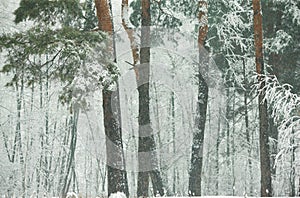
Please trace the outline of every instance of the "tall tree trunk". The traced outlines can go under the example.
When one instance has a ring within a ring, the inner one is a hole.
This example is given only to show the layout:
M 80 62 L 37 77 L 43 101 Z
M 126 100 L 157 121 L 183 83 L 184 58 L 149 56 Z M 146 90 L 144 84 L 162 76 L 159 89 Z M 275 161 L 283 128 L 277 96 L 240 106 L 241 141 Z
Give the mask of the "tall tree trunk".
M 39 134 L 40 142 L 40 148 L 41 148 L 39 161 L 39 165 L 37 169 L 36 180 L 37 185 L 36 189 L 37 195 L 39 195 L 41 186 L 41 183 L 43 179 L 41 178 L 43 174 L 42 170 L 43 170 L 44 151 L 44 133 L 43 128 L 41 125 L 39 130 L 40 136 Z M 43 95 L 43 87 L 42 74 L 40 74 L 39 77 L 39 108 L 42 109 L 43 109 L 44 104 Z M 41 56 L 39 56 L 39 64 L 41 64 Z
M 235 92 L 235 88 L 233 91 L 233 101 L 232 110 L 233 114 L 232 123 L 233 121 L 232 128 L 231 140 L 232 152 L 231 157 L 232 167 L 231 165 L 232 173 L 232 196 L 235 196 L 235 187 L 236 189 L 235 185 L 236 181 L 235 174 L 235 123 L 236 125 L 235 116 L 235 99 L 236 97 Z
M 50 175 L 50 171 L 49 166 L 50 168 L 49 160 L 50 154 L 49 156 L 50 150 L 49 152 L 50 147 L 49 142 L 49 104 L 50 101 L 49 96 L 49 78 L 48 73 L 49 65 L 47 64 L 46 78 L 45 89 L 45 105 L 46 109 L 45 114 L 45 144 L 44 163 L 44 168 L 43 166 L 45 178 L 44 179 L 44 189 L 47 193 L 48 186 L 52 185 L 49 183 Z M 48 56 L 46 56 L 46 60 L 48 61 Z
M 200 67 L 208 67 L 208 57 L 206 57 L 206 53 L 203 53 L 204 47 L 204 43 L 207 33 L 208 29 L 207 18 L 207 5 L 208 7 L 207 1 L 199 1 L 199 22 L 200 24 L 198 36 L 199 58 L 198 86 L 197 114 L 195 121 L 195 130 L 193 136 L 193 141 L 191 159 L 191 166 L 189 174 L 189 194 L 192 196 L 201 196 L 201 185 L 202 175 L 201 175 L 203 163 L 203 146 L 205 126 L 207 109 L 208 99 L 208 88 L 207 84 L 200 71 Z
M 161 196 L 164 194 L 161 175 L 160 174 L 158 159 L 157 160 L 156 145 L 152 127 L 150 121 L 150 111 L 149 107 L 150 103 L 149 89 L 150 67 L 150 29 L 151 23 L 150 4 L 150 0 L 142 0 L 142 6 L 141 10 L 142 16 L 141 42 L 140 55 L 140 64 L 136 71 L 136 77 L 138 89 L 139 97 L 139 113 L 138 122 L 139 126 L 138 157 L 138 163 L 139 169 L 138 176 L 138 180 L 137 197 L 149 197 L 148 192 L 149 186 L 149 182 L 150 176 L 153 186 L 153 192 L 155 196 L 158 192 Z
M 172 141 L 172 152 L 175 157 L 176 151 L 176 137 L 175 112 L 175 92 L 173 91 L 174 89 L 174 84 L 172 85 L 171 98 L 171 108 L 170 106 L 171 114 L 171 123 Z M 176 187 L 177 180 L 176 182 L 177 177 L 176 176 L 177 168 L 175 162 L 173 165 L 173 170 L 172 187 L 173 195 L 176 196 Z M 171 74 L 172 80 L 173 83 L 175 79 L 176 66 L 176 64 L 175 60 L 172 60 L 172 72 Z
M 264 33 L 269 37 L 275 37 L 278 30 L 283 29 L 282 24 L 282 18 L 283 12 L 277 8 L 276 9 L 277 6 L 275 1 L 262 1 L 261 3 L 261 7 L 265 17 L 263 20 L 264 26 Z M 277 146 L 278 142 L 278 130 L 273 117 L 271 115 L 269 118 L 269 135 L 272 139 L 272 143 L 270 145 L 270 154 L 271 168 L 272 172 L 271 172 L 273 181 L 274 180 L 276 180 L 276 174 L 275 159 L 278 152 Z M 271 65 L 272 66 L 266 68 L 268 73 L 272 75 L 274 75 L 278 78 L 282 77 L 281 76 L 279 72 L 282 72 L 282 65 L 286 65 L 282 63 L 282 58 L 285 54 L 282 57 L 282 54 L 274 52 L 271 52 L 268 57 L 269 65 Z M 269 110 L 270 113 L 273 110 Z
M 220 134 L 221 136 L 220 130 L 221 132 L 221 116 L 222 114 L 221 107 L 219 107 L 218 124 L 217 130 L 217 134 L 216 151 L 216 183 L 215 187 L 216 191 L 216 195 L 220 194 L 219 193 L 219 174 L 220 170 L 219 163 L 219 152 L 221 140 Z M 219 105 L 221 105 L 220 103 Z
M 230 110 L 231 112 L 230 103 L 231 97 L 232 97 L 230 93 L 230 86 L 227 86 L 226 89 L 226 111 L 225 115 L 226 121 L 226 166 L 227 164 L 226 171 L 227 175 L 225 176 L 229 177 L 227 179 L 229 182 L 231 177 L 230 170 L 230 166 L 231 162 L 230 155 L 231 154 L 230 151 Z M 229 195 L 230 195 L 231 185 L 228 181 L 226 194 Z
M 64 134 L 64 137 L 62 143 L 61 150 L 59 151 L 58 160 L 60 164 L 59 176 L 58 180 L 58 184 L 56 192 L 60 194 L 59 195 L 61 194 L 64 180 L 65 172 L 67 153 L 64 149 L 68 147 L 69 138 L 71 131 L 72 130 L 69 130 L 70 123 L 69 118 L 70 120 L 69 115 L 66 119 L 65 124 L 65 128 L 67 132 L 67 133 Z
M 176 150 L 176 139 L 175 122 L 175 94 L 173 90 L 171 93 L 171 108 L 172 122 L 171 127 L 172 125 L 172 151 L 174 156 L 175 156 Z M 172 188 L 173 194 L 175 197 L 176 193 L 176 164 L 173 164 L 173 183 Z M 175 79 L 173 78 L 172 78 L 173 80 Z M 172 77 L 174 76 L 173 74 Z
M 272 196 L 271 172 L 270 161 L 269 145 L 268 122 L 268 118 L 267 103 L 264 99 L 266 93 L 263 89 L 265 85 L 265 81 L 261 75 L 264 74 L 263 46 L 263 35 L 262 26 L 263 28 L 262 20 L 261 7 L 260 0 L 253 0 L 254 28 L 255 49 L 256 65 L 256 71 L 258 75 L 258 80 L 260 84 L 259 90 L 261 90 L 258 97 L 259 109 L 259 117 L 260 125 L 259 123 L 260 128 L 259 132 L 260 146 L 261 182 L 261 197 L 267 197 Z
M 75 152 L 77 141 L 77 126 L 79 114 L 79 109 L 75 107 L 74 106 L 74 110 L 73 114 L 70 119 L 70 125 L 68 126 L 72 127 L 69 129 L 71 133 L 71 137 L 69 149 L 69 152 L 65 169 L 65 172 L 63 180 L 61 192 L 61 196 L 64 198 L 67 196 L 67 192 L 69 191 L 70 183 L 71 185 L 72 175 L 72 166 L 74 165 L 75 161 Z
M 129 194 L 127 178 L 123 148 L 122 136 L 121 123 L 121 113 L 120 108 L 119 93 L 118 82 L 116 82 L 118 88 L 114 91 L 106 89 L 102 90 L 103 98 L 104 127 L 105 128 L 106 140 L 107 165 L 108 185 L 108 196 L 113 193 L 120 192 L 124 192 L 128 196 Z M 97 12 L 98 22 L 98 26 L 99 30 L 106 32 L 111 36 L 112 40 L 109 47 L 112 53 L 112 58 L 116 63 L 116 52 L 113 35 L 114 31 L 111 10 L 111 4 L 109 0 L 95 0 L 95 5 Z M 117 112 L 113 112 L 114 108 Z
M 252 144 L 250 138 L 249 122 L 248 107 L 248 84 L 246 74 L 246 68 L 245 61 L 243 58 L 243 66 L 244 84 L 244 89 L 245 87 L 244 96 L 244 110 L 245 128 L 248 154 L 248 158 L 246 166 L 246 170 L 247 170 L 247 165 L 248 167 L 250 179 L 249 177 L 249 195 L 252 196 L 253 192 L 253 182 L 252 163 L 252 154 L 251 156 Z M 245 192 L 247 192 L 247 182 L 245 182 Z M 247 172 L 246 173 L 247 175 Z
M 21 172 L 22 180 L 22 197 L 26 198 L 26 183 L 25 179 L 26 177 L 25 173 L 26 173 L 25 167 L 23 150 L 22 145 L 21 125 L 21 117 L 22 103 L 24 91 L 24 69 L 22 66 L 22 72 L 20 89 L 19 91 L 19 86 L 18 82 L 16 82 L 17 100 L 17 114 L 16 133 L 15 131 L 18 145 L 20 160 L 21 169 L 22 173 Z

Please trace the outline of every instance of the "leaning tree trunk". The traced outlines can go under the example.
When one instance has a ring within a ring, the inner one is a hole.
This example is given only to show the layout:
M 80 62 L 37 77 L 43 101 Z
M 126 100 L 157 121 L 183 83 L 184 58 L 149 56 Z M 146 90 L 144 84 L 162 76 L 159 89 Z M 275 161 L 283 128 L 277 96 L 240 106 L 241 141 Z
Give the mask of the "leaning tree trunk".
M 124 192 L 128 197 L 129 193 L 128 188 L 127 175 L 125 167 L 125 161 L 124 157 L 122 137 L 121 122 L 121 116 L 119 96 L 118 82 L 116 82 L 118 88 L 114 91 L 110 90 L 104 88 L 102 93 L 103 95 L 103 102 L 104 124 L 106 139 L 107 166 L 108 183 L 108 197 L 113 193 L 120 192 Z M 95 0 L 95 4 L 97 12 L 98 22 L 98 29 L 108 33 L 112 39 L 110 43 L 109 50 L 111 50 L 112 60 L 116 61 L 115 53 L 115 49 L 113 36 L 113 26 L 110 1 L 108 0 Z
M 265 87 L 265 81 L 262 76 L 264 73 L 263 47 L 263 39 L 262 22 L 262 18 L 260 0 L 253 0 L 254 24 L 255 53 L 256 59 L 256 71 L 258 75 L 259 87 L 260 92 L 258 98 L 259 107 L 259 111 L 260 131 L 259 130 L 260 136 L 260 146 L 261 180 L 261 197 L 267 197 L 272 196 L 271 173 L 270 161 L 269 146 L 268 122 L 267 102 L 264 100 L 266 92 L 262 89 Z
M 190 196 L 201 196 L 201 185 L 202 175 L 201 175 L 203 163 L 203 148 L 204 134 L 206 118 L 208 97 L 208 86 L 201 72 L 200 67 L 208 67 L 208 58 L 206 53 L 204 53 L 204 43 L 207 33 L 208 29 L 207 18 L 207 6 L 208 6 L 206 1 L 199 1 L 199 22 L 200 24 L 198 36 L 199 58 L 198 86 L 197 114 L 195 121 L 195 130 L 193 136 L 193 141 L 191 159 L 191 166 L 189 174 L 189 192 Z
M 67 193 L 69 190 L 72 178 L 72 174 L 71 172 L 72 166 L 75 162 L 75 153 L 77 141 L 77 126 L 79 115 L 79 109 L 76 107 L 72 106 L 72 111 L 73 111 L 70 119 L 70 126 L 67 127 L 72 127 L 68 130 L 70 130 L 70 140 L 69 153 L 67 159 L 65 170 L 65 172 L 62 184 L 61 195 L 62 198 L 66 198 L 67 197 Z
M 136 77 L 138 89 L 139 97 L 139 112 L 138 121 L 139 125 L 138 158 L 139 173 L 138 174 L 138 182 L 137 197 L 149 197 L 148 193 L 149 185 L 149 178 L 151 177 L 153 188 L 154 196 L 158 193 L 162 195 L 164 194 L 162 185 L 162 181 L 158 164 L 156 149 L 156 145 L 153 132 L 150 121 L 150 112 L 149 108 L 150 102 L 149 90 L 150 66 L 150 29 L 151 23 L 150 4 L 150 0 L 142 0 L 142 24 L 141 37 L 140 60 L 140 64 L 137 68 L 136 73 Z

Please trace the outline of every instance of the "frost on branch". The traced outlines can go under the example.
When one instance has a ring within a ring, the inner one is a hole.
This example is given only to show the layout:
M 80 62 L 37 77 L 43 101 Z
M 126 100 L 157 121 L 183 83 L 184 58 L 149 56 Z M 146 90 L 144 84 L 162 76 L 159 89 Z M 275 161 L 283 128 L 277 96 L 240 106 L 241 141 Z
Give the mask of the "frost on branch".
M 276 76 L 269 76 L 266 75 L 262 76 L 265 80 L 266 84 L 262 90 L 258 92 L 265 91 L 266 94 L 264 100 L 267 100 L 271 115 L 276 123 L 278 127 L 281 144 L 281 151 L 277 154 L 276 161 L 284 154 L 289 152 L 294 145 L 291 145 L 291 140 L 295 137 L 300 134 L 300 97 L 292 92 L 292 86 L 288 84 L 280 84 Z

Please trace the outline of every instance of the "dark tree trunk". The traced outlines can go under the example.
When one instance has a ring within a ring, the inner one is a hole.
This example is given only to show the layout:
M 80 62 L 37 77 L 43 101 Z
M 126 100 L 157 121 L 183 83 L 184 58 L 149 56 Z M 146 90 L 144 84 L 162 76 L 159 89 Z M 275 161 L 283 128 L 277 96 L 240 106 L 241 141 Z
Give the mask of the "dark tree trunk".
M 220 194 L 219 193 L 219 174 L 220 170 L 219 163 L 219 154 L 221 139 L 220 135 L 221 133 L 220 134 L 221 128 L 221 116 L 222 114 L 221 107 L 219 107 L 218 125 L 217 130 L 217 134 L 216 151 L 216 187 L 215 185 L 216 191 L 216 195 Z M 221 105 L 220 103 L 219 105 Z
M 121 121 L 121 113 L 120 108 L 119 93 L 118 82 L 116 82 L 118 88 L 114 91 L 108 90 L 106 88 L 102 91 L 103 97 L 103 103 L 104 125 L 106 137 L 107 168 L 107 173 L 108 179 L 107 183 L 108 187 L 108 195 L 109 197 L 112 193 L 121 192 L 125 193 L 128 197 L 129 194 L 127 178 L 124 155 L 122 138 Z M 115 48 L 113 35 L 114 33 L 112 17 L 111 10 L 111 5 L 109 0 L 95 0 L 95 5 L 97 12 L 98 22 L 98 26 L 99 30 L 106 32 L 110 35 L 112 40 L 108 49 L 111 50 L 112 60 L 116 61 L 116 55 L 115 57 L 116 50 Z
M 19 150 L 20 162 L 22 173 L 22 197 L 25 198 L 26 194 L 26 187 L 25 174 L 26 172 L 24 164 L 25 162 L 22 145 L 21 126 L 21 117 L 22 103 L 24 91 L 24 68 L 22 68 L 22 72 L 20 90 L 19 89 L 19 85 L 17 81 L 16 83 L 17 101 L 17 117 L 16 132 L 15 132 L 17 140 L 18 148 Z
M 265 96 L 265 92 L 261 91 L 258 96 L 259 110 L 259 119 L 260 123 L 259 124 L 260 128 L 259 132 L 260 146 L 261 180 L 261 197 L 267 197 L 272 196 L 271 172 L 270 161 L 269 145 L 268 122 L 268 118 L 267 103 L 268 102 L 264 101 Z M 258 75 L 258 80 L 260 84 L 259 90 L 265 87 L 265 81 L 261 75 L 264 74 L 263 48 L 263 41 L 262 20 L 261 7 L 260 0 L 253 0 L 254 26 L 255 51 L 256 61 L 256 71 Z
M 172 90 L 171 97 L 171 108 L 172 122 L 171 127 L 172 125 L 172 139 L 173 143 L 172 144 L 173 150 L 173 154 L 175 157 L 176 149 L 176 139 L 175 122 L 175 95 L 173 91 Z M 173 194 L 175 197 L 176 193 L 176 167 L 174 163 L 173 170 L 173 183 L 172 188 Z M 174 72 L 173 70 L 172 79 L 173 81 L 174 79 Z
M 230 85 L 226 87 L 226 111 L 225 115 L 226 121 L 226 166 L 227 164 L 226 171 L 227 175 L 226 176 L 229 182 L 231 179 L 232 178 L 230 173 L 231 161 L 230 157 L 231 153 L 230 148 L 230 115 L 232 110 L 230 106 L 230 101 L 232 97 L 231 93 L 230 92 Z M 231 195 L 231 193 L 228 193 L 231 191 L 232 187 L 230 182 L 229 183 L 228 181 L 227 187 L 228 191 L 227 192 L 226 191 L 227 195 Z M 226 80 L 229 81 L 229 79 Z
M 201 196 L 201 185 L 202 175 L 201 175 L 203 163 L 203 148 L 204 134 L 206 118 L 208 97 L 208 87 L 203 76 L 200 71 L 200 67 L 206 68 L 208 65 L 208 58 L 206 53 L 203 53 L 204 47 L 204 42 L 207 34 L 208 28 L 208 24 L 202 22 L 207 20 L 207 13 L 201 10 L 207 10 L 207 1 L 199 1 L 199 8 L 201 8 L 199 14 L 199 22 L 200 24 L 198 36 L 199 58 L 198 86 L 197 114 L 195 121 L 195 130 L 193 136 L 193 141 L 191 159 L 191 166 L 189 174 L 189 192 L 190 196 Z
M 191 167 L 189 177 L 189 194 L 192 196 L 201 196 L 201 182 L 202 176 L 201 171 L 202 173 L 203 157 L 203 148 L 204 134 L 206 118 L 207 103 L 208 97 L 208 89 L 207 85 L 201 75 L 199 75 L 199 83 L 197 109 L 197 113 L 195 130 L 193 138 L 192 152 L 191 161 Z
M 298 187 L 298 192 L 297 196 L 299 196 L 300 198 L 300 178 L 299 176 Z
M 142 0 L 142 24 L 141 37 L 140 60 L 140 64 L 137 69 L 136 74 L 137 83 L 139 96 L 139 116 L 138 118 L 139 130 L 138 153 L 139 151 L 138 160 L 139 171 L 138 176 L 138 182 L 137 197 L 149 197 L 148 192 L 149 186 L 149 182 L 150 176 L 153 186 L 153 191 L 155 196 L 158 192 L 162 196 L 164 194 L 161 175 L 160 174 L 156 150 L 156 145 L 153 132 L 150 121 L 150 115 L 149 106 L 150 102 L 149 89 L 150 65 L 150 29 L 151 23 L 150 4 L 150 0 Z
M 108 181 L 107 180 L 108 190 L 108 196 L 113 193 L 120 192 L 124 192 L 128 197 L 129 191 L 128 192 L 127 176 L 125 166 L 125 162 L 124 158 L 122 138 L 121 125 L 120 118 L 115 118 L 120 116 L 120 107 L 118 89 L 114 95 L 113 91 L 103 90 L 103 101 L 104 119 L 104 123 L 106 138 L 107 167 Z M 112 105 L 117 105 L 117 107 L 113 107 Z
M 71 129 L 70 127 L 71 137 L 69 151 L 68 157 L 67 159 L 67 163 L 65 168 L 65 172 L 62 185 L 63 186 L 61 192 L 61 197 L 66 197 L 71 183 L 72 177 L 72 172 L 71 172 L 73 164 L 75 163 L 75 152 L 77 141 L 77 126 L 79 115 L 79 109 L 74 109 L 74 113 L 73 111 L 70 122 Z
M 249 195 L 252 196 L 253 194 L 253 182 L 252 163 L 252 143 L 250 137 L 249 121 L 248 108 L 248 90 L 249 92 L 247 79 L 246 72 L 246 68 L 245 61 L 243 58 L 243 66 L 244 84 L 244 89 L 245 87 L 244 96 L 244 105 L 245 109 L 244 110 L 245 128 L 247 145 L 248 155 L 247 165 L 249 170 L 249 177 L 250 175 L 249 182 Z M 245 185 L 245 192 L 247 192 L 247 185 Z M 247 166 L 246 169 L 247 171 Z
M 275 164 L 276 156 L 278 152 L 277 146 L 278 142 L 278 129 L 275 123 L 274 122 L 274 118 L 270 116 L 269 119 L 269 135 L 272 139 L 272 143 L 270 145 L 270 162 L 271 172 L 272 176 L 276 179 L 275 177 L 276 175 L 276 169 Z

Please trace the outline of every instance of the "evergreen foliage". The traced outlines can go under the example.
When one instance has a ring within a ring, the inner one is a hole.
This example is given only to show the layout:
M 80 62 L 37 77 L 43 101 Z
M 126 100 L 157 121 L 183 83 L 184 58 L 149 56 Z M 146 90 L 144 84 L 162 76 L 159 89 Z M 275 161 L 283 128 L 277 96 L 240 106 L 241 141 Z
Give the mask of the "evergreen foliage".
M 97 19 L 94 13 L 93 1 L 89 0 L 84 4 L 80 4 L 77 0 L 58 1 L 42 0 L 44 1 L 26 0 L 22 0 L 19 7 L 15 12 L 15 22 L 17 23 L 28 20 L 33 20 L 36 25 L 26 31 L 0 35 L 0 50 L 6 51 L 6 64 L 2 67 L 2 72 L 7 73 L 11 72 L 14 73 L 13 77 L 7 85 L 12 86 L 21 79 L 20 75 L 22 75 L 22 79 L 28 86 L 43 79 L 56 79 L 64 85 L 64 90 L 61 97 L 62 102 L 70 102 L 75 94 L 71 94 L 76 88 L 74 84 L 74 79 L 78 79 L 79 76 L 86 80 L 90 77 L 96 82 L 89 82 L 91 88 L 80 91 L 87 92 L 103 86 L 107 89 L 113 84 L 119 74 L 117 66 L 108 58 L 109 54 L 105 44 L 108 40 L 105 33 L 89 31 L 95 27 Z

